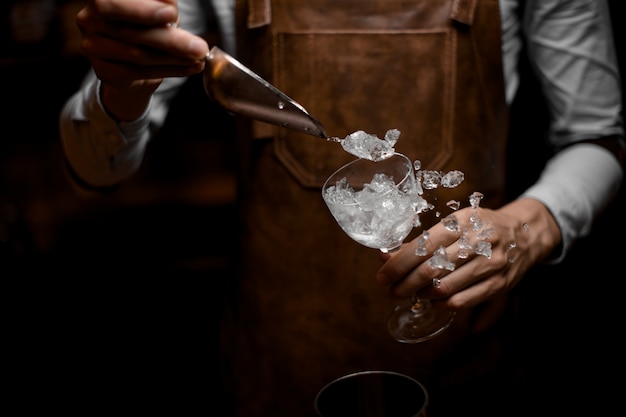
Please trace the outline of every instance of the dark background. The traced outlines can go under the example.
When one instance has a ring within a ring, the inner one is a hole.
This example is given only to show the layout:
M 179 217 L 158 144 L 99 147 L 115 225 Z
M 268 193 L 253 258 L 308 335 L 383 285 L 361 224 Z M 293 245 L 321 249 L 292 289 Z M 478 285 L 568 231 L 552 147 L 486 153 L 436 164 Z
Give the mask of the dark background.
M 20 415 L 41 415 L 41 411 L 84 416 L 100 413 L 131 415 L 189 415 L 215 408 L 222 397 L 219 378 L 218 323 L 224 283 L 229 279 L 228 265 L 236 237 L 227 232 L 235 226 L 233 142 L 226 132 L 231 128 L 231 117 L 208 100 L 197 77 L 193 78 L 176 100 L 194 100 L 198 107 L 185 113 L 175 112 L 149 150 L 138 175 L 116 193 L 97 199 L 78 197 L 67 181 L 60 150 L 58 119 L 61 106 L 78 87 L 88 67 L 80 52 L 74 17 L 84 1 L 70 0 L 2 0 L 0 7 L 0 95 L 2 99 L 0 145 L 0 279 L 3 310 L 2 343 L 4 349 L 3 374 L 8 388 L 4 396 L 18 407 Z
M 119 192 L 98 200 L 78 197 L 65 180 L 58 134 L 58 114 L 65 100 L 77 89 L 88 65 L 80 54 L 74 17 L 83 2 L 76 0 L 3 0 L 0 6 L 0 92 L 3 103 L 0 148 L 0 278 L 5 319 L 3 334 L 9 394 L 25 412 L 44 409 L 79 415 L 99 410 L 137 412 L 173 410 L 180 416 L 185 408 L 215 409 L 221 395 L 216 377 L 220 363 L 216 338 L 223 285 L 228 279 L 229 255 L 237 240 L 227 230 L 234 221 L 234 148 L 229 132 L 232 119 L 204 97 L 198 77 L 192 80 L 178 100 L 195 100 L 199 107 L 190 113 L 173 113 L 162 134 L 153 141 L 140 172 Z M 621 407 L 624 369 L 623 304 L 620 289 L 625 274 L 621 261 L 624 255 L 626 194 L 623 189 L 590 236 L 578 242 L 568 259 L 557 267 L 542 267 L 519 287 L 521 317 L 519 341 L 524 363 L 524 386 L 529 400 L 521 405 L 537 415 L 593 415 Z M 516 105 L 513 134 L 530 137 L 543 126 L 541 109 L 527 105 L 534 95 L 530 87 Z M 541 154 L 519 147 L 510 162 L 512 190 L 523 187 L 541 161 Z M 614 12 L 614 25 L 620 65 L 624 70 L 624 25 Z M 615 9 L 620 0 L 609 1 Z

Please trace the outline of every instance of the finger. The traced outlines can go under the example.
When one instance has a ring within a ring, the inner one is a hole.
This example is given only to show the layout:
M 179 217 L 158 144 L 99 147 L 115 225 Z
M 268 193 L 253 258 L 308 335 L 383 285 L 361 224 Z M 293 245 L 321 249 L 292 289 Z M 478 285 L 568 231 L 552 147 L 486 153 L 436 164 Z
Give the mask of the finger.
M 499 274 L 497 274 L 480 280 L 473 285 L 470 286 L 461 291 L 455 293 L 448 298 L 432 302 L 437 306 L 441 300 L 447 308 L 456 311 L 474 307 L 490 299 L 501 290 L 504 280 Z
M 127 36 L 114 38 L 101 36 L 83 37 L 81 44 L 81 49 L 84 55 L 90 58 L 123 62 L 139 65 L 187 65 L 199 61 L 203 61 L 209 50 L 208 44 L 202 39 L 180 29 L 159 28 L 139 31 L 127 29 L 120 31 L 122 36 L 127 32 Z M 133 39 L 132 44 L 125 39 Z
M 458 237 L 458 232 L 446 229 L 443 225 L 437 224 L 429 229 L 413 240 L 403 245 L 401 249 L 388 261 L 380 268 L 376 276 L 377 282 L 382 285 L 390 285 L 403 278 L 424 261 L 430 258 L 436 249 L 441 246 L 445 247 L 456 241 Z
M 94 0 L 88 2 L 87 6 L 83 9 L 83 13 L 87 13 L 98 16 L 102 19 L 112 21 L 123 21 L 136 24 L 149 26 L 154 25 L 164 25 L 178 20 L 178 10 L 176 0 Z
M 158 79 L 170 77 L 182 77 L 192 75 L 202 71 L 204 63 L 200 62 L 191 65 L 183 66 L 170 65 L 156 66 L 140 66 L 129 64 L 114 63 L 107 61 L 93 60 L 92 65 L 97 76 L 104 82 L 119 88 L 129 87 L 138 80 L 143 80 Z
M 493 262 L 485 257 L 476 255 L 469 259 L 458 259 L 456 268 L 442 278 L 434 278 L 432 286 L 421 289 L 418 293 L 419 296 L 430 299 L 440 299 L 450 297 L 467 290 L 471 289 L 470 294 L 477 289 L 482 290 L 486 294 L 481 294 L 488 297 L 503 289 L 506 284 L 506 275 L 510 264 L 507 262 Z M 486 282 L 489 286 L 484 286 Z
M 417 291 L 420 298 L 431 299 L 433 300 L 447 298 L 471 284 L 470 279 L 473 283 L 473 277 L 471 273 L 471 267 L 467 267 L 466 265 L 462 265 L 447 273 L 443 272 L 432 278 L 432 285 L 425 287 Z
M 467 263 L 472 261 L 476 254 L 466 255 L 460 256 L 462 249 L 459 245 L 458 240 L 446 248 L 442 246 L 438 247 L 427 260 L 414 268 L 403 280 L 396 283 L 392 289 L 395 295 L 400 296 L 408 296 L 418 289 L 425 288 L 419 295 L 425 298 L 441 298 L 449 296 L 455 291 L 462 287 L 460 282 L 455 286 L 449 286 L 449 276 L 454 273 L 455 276 L 464 276 L 454 272 Z M 471 282 L 464 284 L 468 286 Z
M 404 277 L 407 274 L 421 262 L 425 259 L 429 249 L 432 245 L 428 237 L 428 232 L 424 232 L 417 238 L 410 242 L 403 244 L 399 250 L 394 251 L 393 255 L 379 270 L 376 276 L 377 282 L 381 285 L 389 285 Z M 416 251 L 417 247 L 421 248 Z
M 446 248 L 440 246 L 426 262 L 423 262 L 416 267 L 407 275 L 403 279 L 392 284 L 390 290 L 393 296 L 400 297 L 408 297 L 418 290 L 425 287 L 430 289 L 433 285 L 437 285 L 444 280 L 444 278 L 457 268 L 457 266 L 450 257 Z

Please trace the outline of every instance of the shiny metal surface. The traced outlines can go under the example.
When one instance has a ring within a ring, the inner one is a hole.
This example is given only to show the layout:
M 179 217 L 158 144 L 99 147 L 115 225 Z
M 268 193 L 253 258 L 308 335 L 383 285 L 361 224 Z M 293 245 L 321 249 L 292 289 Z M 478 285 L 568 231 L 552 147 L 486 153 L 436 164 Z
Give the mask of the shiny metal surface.
M 204 73 L 204 88 L 209 96 L 230 112 L 318 137 L 327 138 L 327 135 L 319 121 L 312 117 L 302 106 L 218 47 L 213 47 L 206 58 L 206 65 Z

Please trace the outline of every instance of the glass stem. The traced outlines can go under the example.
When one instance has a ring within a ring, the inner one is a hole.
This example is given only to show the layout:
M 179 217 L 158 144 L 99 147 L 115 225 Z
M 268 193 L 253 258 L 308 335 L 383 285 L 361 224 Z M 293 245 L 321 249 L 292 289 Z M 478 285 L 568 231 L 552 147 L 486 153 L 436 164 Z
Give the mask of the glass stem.
M 411 298 L 411 302 L 412 304 L 410 309 L 411 313 L 415 315 L 419 314 L 425 310 L 426 309 L 430 307 L 430 300 L 418 298 L 417 293 L 414 293 Z

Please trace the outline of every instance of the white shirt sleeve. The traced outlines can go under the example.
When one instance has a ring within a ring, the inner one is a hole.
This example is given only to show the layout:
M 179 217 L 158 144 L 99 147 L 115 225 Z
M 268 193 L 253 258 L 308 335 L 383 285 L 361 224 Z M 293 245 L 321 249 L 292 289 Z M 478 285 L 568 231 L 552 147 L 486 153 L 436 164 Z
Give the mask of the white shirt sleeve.
M 102 188 L 113 186 L 122 182 L 134 174 L 141 165 L 147 145 L 155 131 L 162 126 L 168 113 L 170 101 L 186 80 L 182 77 L 165 79 L 153 95 L 149 106 L 141 117 L 134 121 L 126 123 L 118 123 L 106 113 L 100 101 L 100 82 L 91 70 L 87 75 L 79 91 L 70 97 L 61 110 L 59 122 L 61 142 L 66 159 L 71 171 L 82 186 Z M 179 14 L 181 27 L 195 34 L 202 34 L 206 31 L 207 20 L 197 0 L 179 0 Z
M 599 146 L 586 143 L 578 143 L 564 149 L 549 160 L 538 181 L 523 193 L 523 197 L 529 197 L 541 201 L 551 212 L 560 228 L 562 237 L 562 252 L 550 263 L 556 263 L 561 261 L 576 239 L 587 235 L 591 230 L 593 222 L 596 218 L 616 195 L 619 189 L 623 176 L 622 168 L 613 154 L 609 151 Z
M 623 168 L 609 151 L 595 145 L 579 143 L 584 140 L 612 136 L 620 136 L 622 148 L 624 132 L 621 116 L 622 102 L 619 72 L 614 48 L 608 4 L 605 0 L 591 2 L 586 0 L 525 0 L 524 19 L 520 27 L 511 16 L 503 16 L 503 46 L 506 78 L 508 83 L 507 98 L 511 98 L 517 83 L 517 76 L 512 70 L 519 47 L 515 40 L 519 29 L 526 35 L 530 61 L 540 82 L 550 111 L 549 142 L 558 151 L 547 164 L 538 181 L 520 196 L 538 199 L 552 212 L 560 228 L 562 237 L 562 252 L 552 262 L 561 261 L 575 240 L 588 234 L 596 217 L 614 198 L 623 179 Z M 501 0 L 505 11 L 515 11 L 515 0 Z
M 137 169 L 142 161 L 145 148 L 150 136 L 148 119 L 149 109 L 138 119 L 132 123 L 120 124 L 107 115 L 100 103 L 98 93 L 100 82 L 91 71 L 82 88 L 65 103 L 60 116 L 60 135 L 64 154 L 71 169 L 84 183 L 94 187 L 108 187 L 119 183 L 131 176 Z M 125 134 L 124 125 L 128 128 L 128 134 Z

